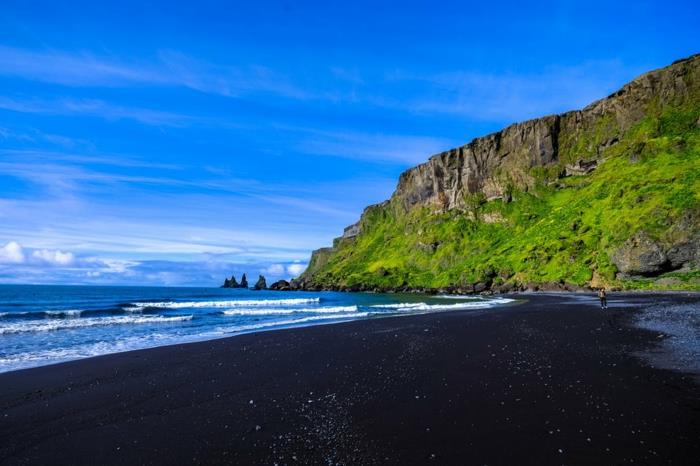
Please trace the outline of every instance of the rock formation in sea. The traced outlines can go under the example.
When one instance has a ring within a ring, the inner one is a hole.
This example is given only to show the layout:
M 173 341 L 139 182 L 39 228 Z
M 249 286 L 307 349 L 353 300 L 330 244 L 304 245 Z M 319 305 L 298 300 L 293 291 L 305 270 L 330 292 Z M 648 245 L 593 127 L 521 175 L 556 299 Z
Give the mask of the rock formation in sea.
M 232 275 L 230 279 L 226 278 L 224 281 L 224 284 L 220 287 L 225 288 L 238 288 L 240 287 L 235 277 L 235 276 Z
M 259 275 L 259 277 L 257 281 L 254 286 L 254 290 L 263 290 L 267 289 L 266 279 L 263 275 Z
M 306 271 L 290 284 L 301 289 L 504 291 L 516 289 L 569 289 L 604 286 L 620 288 L 700 289 L 700 55 L 696 55 L 642 75 L 607 97 L 582 109 L 522 122 L 437 155 L 402 174 L 391 199 L 366 208 L 358 222 L 346 228 L 332 246 L 315 250 Z

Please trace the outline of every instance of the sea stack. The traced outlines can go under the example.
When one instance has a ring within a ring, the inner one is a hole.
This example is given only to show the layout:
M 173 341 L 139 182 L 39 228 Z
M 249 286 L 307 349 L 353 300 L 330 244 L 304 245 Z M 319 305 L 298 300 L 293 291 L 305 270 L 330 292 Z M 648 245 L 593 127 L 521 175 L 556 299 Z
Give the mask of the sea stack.
M 237 288 L 240 286 L 239 285 L 235 277 L 235 276 L 232 275 L 230 279 L 226 278 L 223 285 L 222 284 L 222 288 Z
M 259 277 L 254 287 L 255 290 L 263 290 L 267 289 L 266 279 L 263 275 L 259 275 Z

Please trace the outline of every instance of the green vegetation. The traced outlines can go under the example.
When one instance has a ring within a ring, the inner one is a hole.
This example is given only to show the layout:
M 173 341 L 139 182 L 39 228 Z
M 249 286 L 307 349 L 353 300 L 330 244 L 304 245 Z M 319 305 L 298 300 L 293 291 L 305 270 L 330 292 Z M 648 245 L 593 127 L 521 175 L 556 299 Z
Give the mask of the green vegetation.
M 577 285 L 597 283 L 628 288 L 700 289 L 699 271 L 668 273 L 652 279 L 620 279 L 611 258 L 617 248 L 638 231 L 646 231 L 652 238 L 661 240 L 684 213 L 700 211 L 700 107 L 693 106 L 655 111 L 595 157 L 600 164 L 590 175 L 562 177 L 565 165 L 575 160 L 574 154 L 587 154 L 611 133 L 611 118 L 603 116 L 590 134 L 581 134 L 561 142 L 559 163 L 531 169 L 535 187 L 525 191 L 509 186 L 506 199 L 487 202 L 480 194 L 465 198 L 465 210 L 436 213 L 424 206 L 406 210 L 394 200 L 381 208 L 373 209 L 363 218 L 362 233 L 357 238 L 338 240 L 334 251 L 323 255 L 323 264 L 311 264 L 307 278 L 314 286 L 335 287 L 425 288 L 468 287 L 480 282 L 494 285 L 556 282 Z

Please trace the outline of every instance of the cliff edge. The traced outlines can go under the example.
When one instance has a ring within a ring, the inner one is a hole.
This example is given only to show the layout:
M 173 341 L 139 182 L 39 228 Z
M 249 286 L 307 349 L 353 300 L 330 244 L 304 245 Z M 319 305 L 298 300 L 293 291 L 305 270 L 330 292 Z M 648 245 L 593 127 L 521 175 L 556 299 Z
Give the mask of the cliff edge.
M 638 77 L 613 94 L 579 110 L 518 123 L 454 149 L 432 156 L 428 161 L 402 173 L 391 199 L 366 209 L 357 223 L 348 227 L 332 246 L 314 251 L 307 270 L 294 284 L 306 289 L 504 291 L 523 288 L 568 288 L 604 285 L 625 288 L 700 288 L 700 54 L 692 56 Z

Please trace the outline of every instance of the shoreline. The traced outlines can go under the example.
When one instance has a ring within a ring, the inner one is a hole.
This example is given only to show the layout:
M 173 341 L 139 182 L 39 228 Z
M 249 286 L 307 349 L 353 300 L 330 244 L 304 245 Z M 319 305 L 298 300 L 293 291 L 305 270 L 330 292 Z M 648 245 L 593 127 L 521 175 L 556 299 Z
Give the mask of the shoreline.
M 177 341 L 171 341 L 167 343 L 150 346 L 138 347 L 81 357 L 64 359 L 41 364 L 0 371 L 0 375 L 19 371 L 28 370 L 89 359 L 98 357 L 144 350 L 188 344 L 198 343 L 236 337 L 244 335 L 294 329 L 298 329 L 319 326 L 340 324 L 371 319 L 383 318 L 406 317 L 413 315 L 420 315 L 447 312 L 453 312 L 453 310 L 428 310 L 424 311 L 413 311 L 409 313 L 398 312 L 391 314 L 358 315 L 354 318 L 343 316 L 334 321 L 330 315 L 328 320 L 312 319 L 304 322 L 284 323 L 270 323 L 270 325 L 246 330 L 235 330 L 228 334 L 221 334 L 216 336 L 208 335 L 194 336 Z M 461 309 L 460 311 L 474 313 L 494 308 L 483 308 Z M 516 304 L 511 302 L 498 304 L 496 308 Z M 481 298 L 481 296 L 459 296 L 465 299 Z M 428 298 L 434 298 L 437 296 L 424 295 Z M 518 301 L 514 297 L 512 301 Z
M 399 313 L 388 315 L 363 316 L 355 319 L 326 322 L 321 320 L 247 330 L 225 335 L 215 336 L 205 336 L 166 343 L 167 344 L 141 347 L 83 357 L 73 358 L 38 365 L 23 367 L 6 371 L 0 371 L 0 375 L 19 371 L 28 370 L 116 354 L 120 354 L 151 349 L 204 342 L 237 337 L 244 335 L 329 325 L 334 325 L 370 319 L 383 318 L 408 317 L 412 315 L 437 314 L 447 312 L 457 312 L 464 311 L 472 313 L 483 311 L 501 309 L 505 306 L 521 305 L 523 300 L 533 296 L 584 296 L 592 293 L 584 291 L 521 291 L 521 292 L 502 294 L 444 294 L 445 297 L 454 298 L 462 297 L 466 299 L 485 297 L 497 297 L 513 299 L 515 303 L 504 303 L 494 308 L 466 310 L 446 310 L 415 312 L 411 314 L 403 314 Z M 664 291 L 660 292 L 646 291 L 627 291 L 625 292 L 615 292 L 616 299 L 626 296 L 650 296 L 648 295 L 695 297 L 700 298 L 700 292 L 686 291 Z M 371 291 L 337 291 L 341 293 L 376 293 Z M 425 297 L 432 298 L 439 297 L 439 294 L 431 295 L 426 293 Z M 591 299 L 597 301 L 597 297 L 591 295 Z M 409 292 L 405 294 L 415 295 Z
M 521 291 L 516 293 L 474 294 L 442 294 L 446 298 L 462 298 L 466 299 L 496 297 L 511 299 L 515 302 L 501 304 L 493 308 L 454 310 L 418 311 L 408 314 L 399 313 L 387 315 L 359 316 L 355 319 L 332 321 L 327 322 L 320 320 L 274 326 L 238 331 L 234 333 L 215 336 L 204 336 L 187 339 L 149 346 L 132 348 L 118 351 L 62 360 L 36 365 L 1 371 L 0 375 L 19 371 L 30 370 L 106 356 L 153 349 L 206 342 L 237 337 L 246 335 L 322 326 L 342 324 L 370 319 L 408 317 L 417 315 L 436 314 L 451 312 L 468 312 L 472 314 L 479 312 L 491 310 L 492 311 L 516 305 L 521 305 L 523 301 L 532 296 L 557 296 L 564 297 L 571 296 L 580 297 L 589 295 L 591 301 L 597 303 L 598 298 L 590 292 L 582 291 Z M 663 291 L 659 292 L 643 290 L 614 292 L 617 302 L 620 297 L 650 296 L 693 297 L 700 299 L 700 292 L 690 291 Z M 374 291 L 335 291 L 341 293 L 363 293 L 374 294 Z M 424 294 L 429 298 L 441 297 L 437 294 Z M 408 296 L 415 294 L 407 291 Z
M 76 464 L 87 459 L 105 464 L 168 463 L 314 464 L 331 460 L 341 464 L 422 464 L 507 463 L 546 464 L 605 462 L 688 462 L 700 455 L 700 389 L 690 375 L 652 367 L 633 354 L 658 347 L 657 333 L 632 327 L 632 320 L 640 306 L 614 308 L 607 314 L 562 296 L 535 293 L 524 296 L 528 302 L 476 312 L 456 311 L 370 319 L 236 335 L 231 337 L 117 353 L 1 374 L 0 464 Z M 671 301 L 697 303 L 696 297 L 671 294 Z M 610 303 L 619 304 L 617 292 Z

